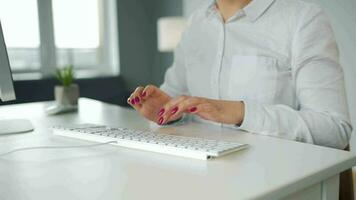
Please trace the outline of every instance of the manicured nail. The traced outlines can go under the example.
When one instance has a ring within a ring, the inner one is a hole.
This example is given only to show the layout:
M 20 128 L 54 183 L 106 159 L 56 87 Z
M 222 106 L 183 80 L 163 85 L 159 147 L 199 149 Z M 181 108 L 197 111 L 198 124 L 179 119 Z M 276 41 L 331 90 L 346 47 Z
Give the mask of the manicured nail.
M 176 113 L 178 111 L 178 107 L 175 107 L 171 112 L 172 115 Z
M 141 97 L 145 97 L 147 93 L 145 92 L 144 91 L 141 95 Z
M 158 124 L 161 125 L 163 124 L 163 117 L 160 117 L 158 121 Z
M 134 105 L 135 104 L 135 100 L 133 99 L 131 99 L 131 104 Z
M 139 97 L 135 97 L 135 103 L 139 103 L 140 101 Z
M 165 110 L 164 108 L 161 108 L 159 112 L 158 111 L 158 116 L 162 116 L 164 114 Z
M 197 107 L 192 107 L 190 110 L 190 112 L 195 112 L 197 109 Z

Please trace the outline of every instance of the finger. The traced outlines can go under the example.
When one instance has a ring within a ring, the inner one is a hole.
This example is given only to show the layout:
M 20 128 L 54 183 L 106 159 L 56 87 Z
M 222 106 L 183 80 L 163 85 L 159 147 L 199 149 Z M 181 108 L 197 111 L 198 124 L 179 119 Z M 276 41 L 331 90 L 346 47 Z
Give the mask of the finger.
M 168 119 L 170 118 L 174 118 L 177 116 L 179 116 L 185 112 L 191 112 L 192 109 L 194 113 L 195 109 L 196 111 L 197 106 L 205 102 L 206 101 L 202 98 L 196 97 L 192 97 L 185 99 L 185 100 L 178 103 L 178 105 L 177 103 L 173 109 L 172 107 L 172 112 L 169 113 L 170 115 Z
M 167 120 L 169 117 L 170 116 L 169 113 L 173 113 L 178 111 L 178 109 L 173 106 L 177 105 L 180 102 L 185 100 L 186 99 L 190 97 L 186 96 L 183 95 L 183 96 L 178 97 L 173 99 L 168 102 L 161 108 L 157 114 L 158 116 L 158 124 L 164 124 L 169 121 Z
M 145 100 L 146 99 L 153 95 L 157 90 L 158 88 L 156 86 L 152 85 L 147 85 L 143 90 L 141 94 L 140 95 L 141 98 Z
M 203 103 L 190 108 L 190 113 L 195 114 L 200 117 L 207 120 L 215 120 L 216 116 L 216 110 L 214 106 L 213 107 L 211 103 Z
M 137 88 L 130 94 L 130 96 L 127 100 L 128 103 L 132 106 L 134 106 L 135 102 L 134 94 Z
M 169 101 L 161 108 L 157 114 L 157 123 L 160 125 L 164 124 L 168 122 L 167 119 L 168 115 L 167 114 L 168 109 L 179 102 L 184 100 L 185 98 L 189 98 L 186 96 L 182 96 L 174 98 Z M 172 112 L 171 110 L 170 112 Z
M 140 86 L 136 88 L 134 92 L 133 92 L 131 96 L 133 97 L 131 98 L 133 101 L 135 106 L 136 105 L 140 105 L 142 102 L 142 98 L 141 100 L 140 96 L 144 88 Z
M 127 100 L 127 104 L 131 106 L 132 106 L 130 97 L 128 97 Z
M 129 100 L 127 100 L 130 105 L 137 110 L 141 107 L 141 104 L 137 103 L 136 104 L 134 93 L 132 94 L 131 95 L 128 99 Z
M 127 103 L 131 106 L 133 107 L 135 103 L 134 100 L 133 98 L 132 100 L 132 94 L 129 95 L 131 96 L 127 99 Z

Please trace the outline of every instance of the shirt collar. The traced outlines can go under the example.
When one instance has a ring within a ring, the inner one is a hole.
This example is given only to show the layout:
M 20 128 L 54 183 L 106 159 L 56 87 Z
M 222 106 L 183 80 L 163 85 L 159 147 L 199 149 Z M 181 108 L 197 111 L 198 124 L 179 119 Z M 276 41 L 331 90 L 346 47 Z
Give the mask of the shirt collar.
M 206 13 L 207 17 L 209 17 L 216 13 L 217 13 L 218 10 L 216 4 L 216 0 L 212 0 L 208 1 L 208 2 L 205 7 L 206 7 Z
M 249 4 L 242 9 L 245 14 L 250 21 L 253 22 L 257 20 L 271 5 L 274 1 L 275 0 L 252 0 Z M 216 0 L 210 0 L 208 4 L 206 6 L 207 16 L 210 16 L 217 12 Z
M 271 6 L 274 1 L 275 0 L 252 0 L 248 5 L 243 8 L 243 10 L 245 13 L 248 19 L 252 22 L 256 21 L 259 17 L 263 15 L 267 9 Z

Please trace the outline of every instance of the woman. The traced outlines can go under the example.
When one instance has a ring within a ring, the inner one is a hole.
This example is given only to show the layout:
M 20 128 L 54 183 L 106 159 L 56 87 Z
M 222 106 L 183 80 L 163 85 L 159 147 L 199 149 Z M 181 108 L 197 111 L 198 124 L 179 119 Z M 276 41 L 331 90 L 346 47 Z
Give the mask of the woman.
M 175 52 L 174 64 L 167 70 L 164 82 L 160 89 L 154 86 L 138 87 L 127 100 L 142 116 L 161 125 L 173 122 L 181 118 L 185 112 L 204 120 L 235 127 L 252 132 L 343 149 L 347 146 L 352 129 L 349 117 L 344 86 L 343 72 L 338 60 L 338 50 L 329 21 L 321 8 L 316 5 L 297 0 L 216 0 L 198 10 L 191 16 L 180 43 Z

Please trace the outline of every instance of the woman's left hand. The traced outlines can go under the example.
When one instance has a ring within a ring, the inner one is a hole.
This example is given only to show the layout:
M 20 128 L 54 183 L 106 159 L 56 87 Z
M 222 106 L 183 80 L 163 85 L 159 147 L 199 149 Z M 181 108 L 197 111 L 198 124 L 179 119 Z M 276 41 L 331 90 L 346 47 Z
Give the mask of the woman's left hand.
M 242 123 L 244 116 L 244 103 L 240 101 L 234 101 L 216 100 L 198 97 L 185 96 L 181 96 L 173 99 L 166 103 L 162 110 L 166 111 L 160 114 L 159 118 L 162 122 L 161 125 L 182 114 L 183 113 L 190 113 L 195 114 L 199 116 L 204 119 L 220 123 L 240 125 Z

